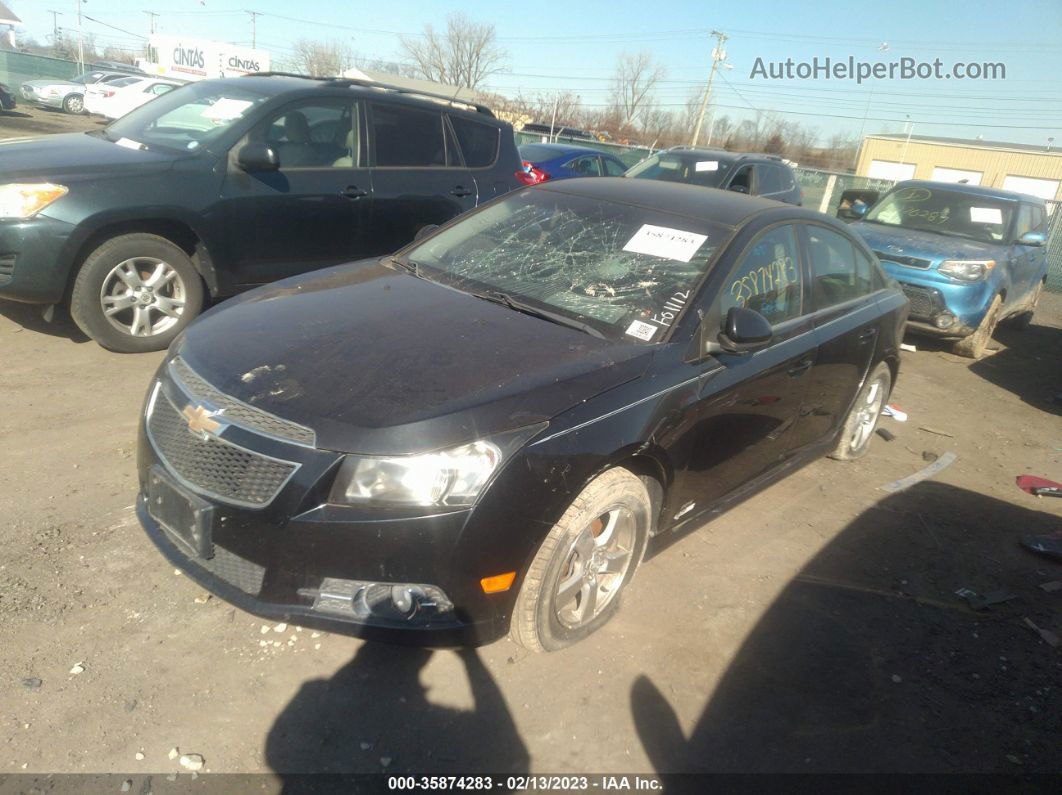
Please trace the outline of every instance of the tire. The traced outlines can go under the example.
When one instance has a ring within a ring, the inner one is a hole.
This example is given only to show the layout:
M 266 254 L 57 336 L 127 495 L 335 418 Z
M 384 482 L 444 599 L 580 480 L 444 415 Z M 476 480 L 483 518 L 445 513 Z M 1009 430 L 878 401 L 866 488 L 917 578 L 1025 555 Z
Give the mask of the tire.
M 1037 305 L 1044 285 L 1042 281 L 1036 286 L 1028 306 L 1025 310 L 1007 319 L 1004 323 L 1010 328 L 1019 331 L 1026 331 L 1032 323 Z
M 881 412 L 891 394 L 892 380 L 891 372 L 886 362 L 881 362 L 873 369 L 864 382 L 846 418 L 836 445 L 829 457 L 836 460 L 849 461 L 860 458 L 866 454 L 880 418 Z
M 977 329 L 970 335 L 955 342 L 952 347 L 952 352 L 960 356 L 973 359 L 980 359 L 984 354 L 988 344 L 991 339 L 997 325 L 999 313 L 1003 298 L 998 294 L 993 300 L 989 308 Z
M 576 643 L 604 626 L 617 612 L 623 590 L 630 581 L 642 559 L 652 521 L 651 499 L 643 482 L 628 470 L 616 467 L 595 478 L 573 501 L 562 517 L 546 536 L 525 575 L 515 605 L 510 630 L 514 641 L 531 651 L 554 651 Z
M 84 113 L 84 97 L 80 94 L 71 94 L 63 99 L 62 106 L 63 110 L 67 113 L 76 115 Z
M 72 289 L 70 308 L 72 318 L 84 333 L 109 350 L 130 353 L 163 350 L 200 313 L 204 297 L 202 280 L 187 254 L 169 240 L 152 234 L 132 233 L 111 238 L 94 250 L 83 262 Z

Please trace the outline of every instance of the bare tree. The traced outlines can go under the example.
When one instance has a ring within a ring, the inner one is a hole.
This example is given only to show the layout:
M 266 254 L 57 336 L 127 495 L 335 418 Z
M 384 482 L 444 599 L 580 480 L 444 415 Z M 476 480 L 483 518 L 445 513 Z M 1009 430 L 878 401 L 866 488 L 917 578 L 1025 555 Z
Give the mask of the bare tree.
M 461 14 L 454 14 L 448 17 L 445 33 L 438 32 L 430 25 L 426 25 L 420 38 L 402 38 L 401 45 L 404 52 L 414 63 L 419 76 L 429 80 L 456 86 L 477 89 L 487 77 L 500 71 L 507 56 L 506 52 L 497 45 L 494 25 L 474 22 Z
M 652 55 L 647 49 L 636 54 L 622 53 L 619 58 L 613 80 L 613 88 L 612 101 L 618 109 L 622 126 L 631 126 L 639 114 L 650 102 L 652 92 L 665 75 L 663 66 L 654 64 Z
M 419 76 L 418 70 L 412 65 L 405 63 L 400 63 L 373 58 L 361 57 L 357 57 L 354 64 L 357 68 L 386 73 L 402 77 L 415 78 Z
M 293 70 L 300 73 L 315 77 L 337 76 L 353 66 L 355 60 L 352 50 L 346 43 L 334 41 L 325 42 L 301 39 L 294 43 L 294 53 L 290 59 Z

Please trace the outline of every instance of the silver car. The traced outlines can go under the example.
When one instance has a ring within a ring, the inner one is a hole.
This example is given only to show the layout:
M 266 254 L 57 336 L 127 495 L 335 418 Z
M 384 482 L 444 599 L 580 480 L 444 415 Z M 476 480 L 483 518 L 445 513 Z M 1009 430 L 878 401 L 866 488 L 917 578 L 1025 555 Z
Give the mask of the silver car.
M 21 87 L 21 96 L 28 102 L 36 105 L 61 109 L 68 113 L 77 114 L 84 112 L 84 96 L 85 86 L 98 83 L 106 83 L 134 76 L 127 72 L 92 70 L 76 76 L 70 80 L 50 78 L 25 82 Z

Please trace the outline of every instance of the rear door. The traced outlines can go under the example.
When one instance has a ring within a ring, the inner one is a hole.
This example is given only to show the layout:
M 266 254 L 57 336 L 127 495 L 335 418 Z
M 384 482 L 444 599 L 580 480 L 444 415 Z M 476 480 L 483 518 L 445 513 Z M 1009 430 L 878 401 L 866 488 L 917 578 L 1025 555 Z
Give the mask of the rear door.
M 807 392 L 799 421 L 793 431 L 790 445 L 794 450 L 826 440 L 840 427 L 872 362 L 885 321 L 874 295 L 885 286 L 879 271 L 858 246 L 834 229 L 810 223 L 800 225 L 802 244 L 809 273 L 813 326 L 818 349 L 817 359 L 809 375 Z
M 502 130 L 498 125 L 469 118 L 452 112 L 448 117 L 449 129 L 456 140 L 465 165 L 475 183 L 478 204 L 509 191 L 511 185 L 510 174 L 503 177 L 498 172 Z
M 370 172 L 364 164 L 361 102 L 348 97 L 325 97 L 291 103 L 274 112 L 254 126 L 230 151 L 218 209 L 219 227 L 225 230 L 226 246 L 237 284 L 258 284 L 355 259 L 365 253 L 372 188 Z M 249 142 L 267 143 L 279 154 L 280 170 L 249 173 L 235 165 L 239 150 Z
M 676 505 L 692 501 L 703 508 L 773 469 L 784 459 L 790 446 L 788 433 L 797 420 L 817 350 L 808 315 L 795 225 L 788 223 L 767 228 L 750 241 L 723 282 L 718 295 L 706 307 L 704 325 L 706 338 L 715 339 L 730 307 L 743 306 L 758 311 L 771 322 L 775 335 L 771 346 L 750 355 L 714 354 L 714 359 L 724 367 L 703 380 L 700 398 L 681 419 L 681 426 L 687 429 L 681 436 L 679 453 L 687 462 Z
M 1023 304 L 1039 278 L 1046 253 L 1046 248 L 1021 245 L 1017 241 L 1028 232 L 1046 233 L 1044 214 L 1042 209 L 1031 204 L 1023 202 L 1019 207 L 1015 224 L 1014 243 L 1010 251 L 1011 282 L 1013 286 L 1013 296 L 1015 305 Z
M 418 230 L 427 225 L 444 223 L 477 205 L 478 189 L 471 172 L 464 164 L 457 143 L 441 110 L 378 100 L 368 103 L 373 191 L 372 226 L 373 232 L 367 242 L 366 256 L 382 255 L 397 250 L 413 239 Z

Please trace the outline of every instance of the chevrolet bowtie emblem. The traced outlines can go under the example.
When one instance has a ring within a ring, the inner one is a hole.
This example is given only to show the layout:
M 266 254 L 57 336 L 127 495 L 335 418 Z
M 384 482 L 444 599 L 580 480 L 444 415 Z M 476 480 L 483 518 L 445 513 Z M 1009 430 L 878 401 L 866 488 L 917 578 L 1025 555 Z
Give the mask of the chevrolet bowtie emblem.
M 203 406 L 189 403 L 182 410 L 182 415 L 186 419 L 189 431 L 203 439 L 211 435 L 216 435 L 224 424 L 214 419 L 219 412 L 210 410 Z

